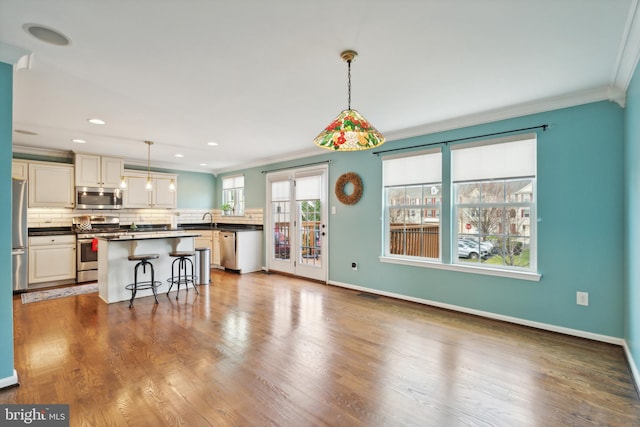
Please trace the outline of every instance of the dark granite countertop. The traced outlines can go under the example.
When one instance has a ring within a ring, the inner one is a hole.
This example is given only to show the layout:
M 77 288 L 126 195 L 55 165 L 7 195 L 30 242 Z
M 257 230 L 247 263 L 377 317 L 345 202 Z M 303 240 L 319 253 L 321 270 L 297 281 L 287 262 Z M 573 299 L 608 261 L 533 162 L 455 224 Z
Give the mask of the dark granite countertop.
M 119 236 L 105 237 L 96 237 L 100 239 L 111 241 L 145 240 L 154 239 L 179 238 L 188 237 L 197 237 L 201 235 L 196 232 L 189 232 L 182 230 L 171 230 L 151 232 L 148 231 L 144 232 L 138 232 L 133 230 Z
M 214 225 L 206 223 L 193 223 L 191 224 L 179 224 L 178 229 L 187 230 L 204 230 L 227 231 L 232 231 L 236 232 L 247 231 L 263 231 L 263 225 L 233 224 L 223 224 L 219 223 Z
M 28 228 L 28 236 L 43 236 L 64 235 L 75 234 L 71 229 L 71 227 L 39 227 L 35 228 Z

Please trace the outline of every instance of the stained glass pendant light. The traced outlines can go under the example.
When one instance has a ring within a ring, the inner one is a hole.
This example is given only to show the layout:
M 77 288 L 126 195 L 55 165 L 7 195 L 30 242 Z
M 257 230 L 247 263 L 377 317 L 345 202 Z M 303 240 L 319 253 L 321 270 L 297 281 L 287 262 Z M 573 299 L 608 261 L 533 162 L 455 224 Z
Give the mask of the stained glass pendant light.
M 346 50 L 339 55 L 348 65 L 348 108 L 344 110 L 314 139 L 314 143 L 321 148 L 337 151 L 353 151 L 370 149 L 381 145 L 385 142 L 385 138 L 357 111 L 351 109 L 351 63 L 357 56 L 357 52 L 350 50 Z

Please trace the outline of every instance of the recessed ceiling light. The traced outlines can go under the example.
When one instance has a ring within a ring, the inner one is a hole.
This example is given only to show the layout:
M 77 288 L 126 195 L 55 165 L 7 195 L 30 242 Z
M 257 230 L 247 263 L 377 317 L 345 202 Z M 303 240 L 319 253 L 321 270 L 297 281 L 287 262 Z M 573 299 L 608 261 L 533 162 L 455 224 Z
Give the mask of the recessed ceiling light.
M 58 31 L 48 27 L 38 24 L 31 23 L 23 24 L 23 29 L 34 37 L 43 42 L 59 46 L 66 46 L 70 44 L 70 39 Z
M 72 139 L 71 141 L 75 143 L 83 144 L 86 143 L 86 140 L 80 139 Z
M 210 146 L 218 146 L 218 143 L 214 142 L 208 142 L 207 144 Z
M 86 120 L 89 121 L 87 122 L 98 125 L 102 125 L 106 124 L 106 122 L 98 118 L 91 118 Z
M 175 154 L 175 157 L 180 158 L 184 157 L 184 155 L 182 154 Z
M 39 134 L 37 133 L 32 131 L 17 129 L 15 129 L 14 132 L 26 135 L 34 136 Z
M 200 163 L 200 166 L 207 166 L 207 164 L 205 163 Z

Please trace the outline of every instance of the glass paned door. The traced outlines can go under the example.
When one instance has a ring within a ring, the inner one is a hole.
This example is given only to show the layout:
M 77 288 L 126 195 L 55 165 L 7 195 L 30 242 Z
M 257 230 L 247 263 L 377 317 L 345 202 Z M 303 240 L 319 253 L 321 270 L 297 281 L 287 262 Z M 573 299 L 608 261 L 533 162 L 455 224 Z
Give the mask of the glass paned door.
M 327 279 L 326 259 L 327 255 L 325 250 L 327 238 L 327 167 L 288 171 L 281 173 L 268 175 L 267 186 L 269 194 L 269 202 L 268 223 L 270 227 L 268 244 L 269 248 L 269 269 L 286 272 L 305 277 L 323 281 Z
M 270 230 L 272 234 L 272 241 L 270 253 L 272 259 L 279 260 L 288 264 L 290 260 L 290 238 L 291 216 L 291 181 L 288 180 L 276 181 L 271 182 L 271 206 L 272 226 Z

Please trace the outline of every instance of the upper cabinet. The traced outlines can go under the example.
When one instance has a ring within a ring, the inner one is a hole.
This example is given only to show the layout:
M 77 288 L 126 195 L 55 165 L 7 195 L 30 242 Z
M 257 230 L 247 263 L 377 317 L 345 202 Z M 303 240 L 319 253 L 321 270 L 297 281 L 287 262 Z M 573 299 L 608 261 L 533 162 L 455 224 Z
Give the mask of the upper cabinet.
M 151 176 L 152 189 L 150 191 L 146 189 L 147 179 L 147 174 L 139 172 L 125 171 L 125 180 L 127 185 L 123 192 L 123 204 L 124 208 L 177 208 L 177 175 L 158 173 L 152 173 Z M 174 189 L 170 188 L 173 181 Z
M 12 178 L 25 180 L 28 179 L 28 162 L 20 160 L 12 160 Z
M 118 188 L 124 172 L 124 161 L 118 158 L 104 157 L 86 154 L 75 154 L 75 186 L 97 187 Z
M 36 162 L 28 162 L 28 169 L 29 207 L 56 207 L 73 208 L 75 204 L 74 189 L 74 169 L 73 165 L 60 164 L 56 163 Z

